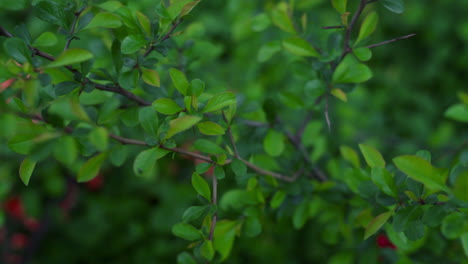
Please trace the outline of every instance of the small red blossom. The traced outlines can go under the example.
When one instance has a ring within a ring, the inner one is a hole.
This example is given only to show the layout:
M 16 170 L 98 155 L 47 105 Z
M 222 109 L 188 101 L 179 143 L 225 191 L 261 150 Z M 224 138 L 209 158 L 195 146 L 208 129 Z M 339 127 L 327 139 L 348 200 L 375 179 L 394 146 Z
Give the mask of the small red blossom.
M 38 230 L 40 226 L 40 224 L 35 218 L 31 218 L 29 217 L 25 219 L 23 223 L 26 228 L 27 229 L 32 232 L 34 232 Z
M 25 215 L 24 207 L 23 206 L 22 202 L 19 197 L 15 196 L 10 198 L 5 202 L 4 206 L 6 213 L 12 217 L 18 219 L 23 219 Z
M 397 247 L 390 241 L 386 235 L 382 234 L 380 234 L 379 236 L 378 234 L 376 241 L 377 245 L 381 248 L 385 248 L 396 249 Z
M 104 183 L 104 179 L 102 175 L 103 174 L 98 174 L 96 177 L 89 181 L 85 183 L 86 187 L 90 190 L 93 191 L 97 191 L 102 188 L 102 187 Z
M 16 233 L 12 235 L 11 240 L 11 245 L 13 249 L 21 249 L 25 247 L 28 243 L 29 239 L 25 234 L 20 233 Z

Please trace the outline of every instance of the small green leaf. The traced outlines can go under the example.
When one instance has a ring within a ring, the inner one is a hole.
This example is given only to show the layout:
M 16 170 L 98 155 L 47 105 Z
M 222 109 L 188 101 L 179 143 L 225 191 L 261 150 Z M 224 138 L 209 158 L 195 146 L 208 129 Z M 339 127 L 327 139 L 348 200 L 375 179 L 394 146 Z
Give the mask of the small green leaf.
M 214 174 L 216 178 L 220 180 L 225 178 L 225 172 L 222 166 L 216 166 L 214 170 Z
M 367 163 L 371 168 L 375 167 L 379 167 L 384 168 L 385 166 L 385 161 L 379 151 L 374 148 L 374 147 L 363 144 L 359 144 L 359 147 Z
M 347 0 L 332 0 L 332 4 L 335 9 L 341 14 L 345 13 L 346 12 Z
M 205 139 L 197 139 L 194 144 L 194 148 L 202 152 L 212 154 L 226 154 L 226 151 L 217 144 L 209 140 Z
M 214 245 L 213 247 L 213 242 L 210 240 L 205 240 L 202 245 L 200 249 L 201 255 L 206 259 L 209 261 L 211 261 L 213 258 L 215 254 Z
M 91 131 L 89 135 L 89 142 L 95 146 L 97 150 L 101 151 L 101 152 L 107 149 L 108 145 L 108 132 L 106 128 L 102 127 L 97 127 Z
M 370 49 L 366 47 L 362 47 L 354 49 L 353 48 L 353 52 L 356 57 L 361 61 L 367 61 L 371 59 L 372 57 L 372 53 L 371 49 Z
M 338 88 L 334 88 L 331 90 L 331 94 L 337 98 L 344 102 L 347 102 L 347 94 L 342 90 Z
M 360 168 L 360 160 L 358 155 L 356 151 L 348 146 L 342 145 L 340 148 L 340 152 L 344 159 L 348 161 L 356 168 Z
M 212 166 L 212 164 L 211 163 L 203 162 L 204 163 L 200 163 L 196 166 L 195 171 L 200 174 L 202 174 L 208 171 Z
M 151 23 L 147 16 L 141 12 L 139 11 L 136 12 L 138 21 L 141 27 L 146 35 L 149 36 L 151 35 Z
M 393 197 L 398 198 L 398 193 L 394 179 L 392 175 L 384 168 L 378 167 L 374 167 L 372 168 L 371 177 L 372 181 L 386 194 Z
M 33 46 L 42 47 L 48 47 L 53 46 L 57 43 L 58 39 L 57 39 L 56 35 L 50 32 L 44 32 L 36 38 L 32 44 Z
M 200 231 L 198 230 L 193 226 L 187 223 L 176 223 L 172 228 L 172 233 L 176 236 L 182 238 L 186 240 L 193 241 L 201 239 L 203 237 Z
M 284 140 L 284 135 L 276 130 L 270 129 L 265 137 L 263 141 L 263 146 L 266 153 L 274 157 L 280 156 L 285 147 Z
M 275 25 L 279 28 L 286 32 L 294 34 L 296 33 L 296 31 L 291 18 L 289 14 L 289 7 L 287 3 L 285 2 L 281 2 L 273 9 L 270 15 L 273 24 Z
M 222 92 L 224 93 L 217 94 L 212 97 L 208 102 L 204 109 L 203 108 L 203 113 L 206 113 L 216 111 L 221 109 L 224 107 L 234 104 L 236 104 L 236 95 L 231 92 Z
M 403 0 L 380 0 L 379 2 L 385 6 L 386 8 L 392 12 L 399 14 L 403 13 L 405 8 L 404 9 L 404 4 Z
M 281 43 L 278 41 L 272 41 L 263 45 L 260 49 L 257 56 L 257 60 L 260 62 L 264 62 L 270 59 L 270 58 L 281 50 Z
M 90 180 L 97 176 L 102 164 L 105 160 L 107 157 L 107 153 L 103 152 L 91 158 L 86 162 L 83 164 L 79 171 L 77 181 L 80 182 L 85 182 Z
M 460 237 L 464 230 L 464 226 L 466 223 L 465 219 L 463 214 L 455 212 L 445 217 L 442 223 L 441 229 L 442 233 L 446 238 L 451 239 L 455 239 L 459 237 Z
M 319 54 L 312 45 L 305 40 L 299 37 L 294 37 L 283 40 L 282 44 L 285 50 L 289 51 L 290 52 L 295 55 L 305 57 L 317 57 L 320 55 Z
M 358 63 L 353 57 L 354 56 L 347 55 L 341 62 L 337 67 L 334 72 L 332 78 L 333 83 L 361 83 L 366 81 L 372 78 L 372 73 L 370 69 L 366 65 Z
M 186 115 L 170 121 L 169 124 L 169 129 L 167 132 L 165 139 L 168 139 L 177 134 L 191 128 L 192 127 L 198 123 L 201 119 L 201 117 Z
M 21 179 L 25 185 L 26 186 L 28 186 L 30 179 L 36 165 L 36 161 L 33 160 L 27 157 L 20 163 L 19 174 Z
M 61 2 L 51 1 L 33 1 L 34 12 L 36 16 L 42 20 L 47 22 L 51 24 L 58 25 L 63 27 L 68 28 L 71 23 L 73 19 L 73 15 L 71 14 L 70 10 L 65 9 L 65 5 Z
M 463 122 L 468 122 L 468 105 L 462 104 L 457 104 L 450 106 L 445 112 L 445 117 L 452 119 L 456 121 Z
M 271 200 L 270 204 L 271 208 L 275 209 L 279 207 L 283 202 L 286 197 L 286 193 L 283 191 L 281 190 L 276 192 Z
M 293 220 L 293 226 L 295 229 L 299 229 L 303 227 L 309 217 L 308 208 L 308 203 L 305 199 L 299 206 L 297 206 L 294 212 L 292 220 Z
M 468 259 L 468 231 L 466 231 L 461 235 L 460 239 L 462 244 L 462 246 L 464 250 L 465 255 Z
M 142 72 L 142 78 L 144 82 L 152 86 L 159 87 L 160 87 L 160 77 L 157 71 L 150 69 L 143 69 Z
M 94 58 L 93 54 L 87 50 L 78 48 L 70 48 L 72 49 L 68 49 L 58 56 L 55 61 L 53 61 L 44 67 L 47 68 L 54 68 L 69 65 L 78 63 L 89 60 Z
M 118 81 L 122 88 L 129 90 L 136 88 L 138 84 L 139 76 L 139 71 L 136 69 L 131 69 L 131 70 L 123 72 L 121 72 L 118 78 Z
M 114 14 L 107 12 L 101 12 L 103 13 L 98 13 L 84 29 L 90 29 L 99 27 L 108 28 L 117 28 L 121 26 L 122 24 L 120 17 Z
M 393 213 L 393 211 L 388 211 L 377 216 L 373 219 L 370 221 L 365 230 L 364 239 L 366 239 L 368 238 L 377 232 L 388 220 L 392 215 Z
M 171 79 L 175 86 L 178 91 L 183 95 L 187 95 L 188 90 L 190 86 L 190 85 L 184 73 L 177 69 L 173 68 L 172 67 L 169 71 Z
M 198 194 L 200 195 L 206 199 L 211 202 L 211 190 L 208 183 L 197 173 L 195 171 L 192 175 L 192 185 Z
M 238 159 L 234 159 L 231 163 L 231 168 L 235 175 L 239 177 L 240 176 L 244 176 L 247 172 L 247 168 L 245 164 L 240 160 Z
M 237 222 L 233 221 L 227 220 L 222 220 L 217 222 L 214 233 L 214 246 L 215 250 L 219 252 L 221 256 L 220 261 L 226 260 L 230 253 L 235 239 Z
M 189 14 L 198 3 L 200 3 L 201 0 L 195 0 L 197 1 L 190 2 L 186 4 L 185 4 L 180 13 L 179 16 L 181 18 Z
M 157 136 L 158 134 L 159 122 L 158 116 L 156 112 L 153 108 L 154 107 L 144 107 L 140 109 L 138 117 L 139 121 L 145 132 L 146 132 L 153 136 Z
M 77 142 L 76 141 L 73 137 L 69 136 L 62 136 L 56 143 L 53 152 L 55 158 L 59 161 L 67 165 L 72 165 L 76 160 L 78 156 L 78 151 L 79 151 Z
M 444 173 L 434 167 L 426 160 L 420 157 L 411 155 L 405 155 L 394 158 L 393 161 L 397 168 L 406 174 L 411 178 L 416 181 L 423 183 L 425 186 L 433 191 L 438 191 L 442 190 L 450 193 L 450 191 L 445 184 L 445 178 Z
M 27 46 L 24 40 L 19 38 L 13 37 L 12 37 L 5 40 L 4 45 L 5 52 L 15 60 L 20 63 L 22 64 L 26 62 L 31 62 L 31 52 Z
M 206 214 L 209 211 L 210 207 L 209 205 L 206 205 L 202 206 L 192 206 L 187 209 L 183 214 L 182 218 L 183 222 L 187 223 L 188 222 L 199 219 L 200 218 Z
M 167 98 L 161 98 L 156 100 L 152 103 L 152 107 L 157 111 L 163 114 L 168 115 L 173 115 L 183 110 L 176 102 L 171 99 Z
M 197 263 L 194 259 L 190 254 L 186 252 L 181 252 L 177 257 L 177 264 L 197 264 Z
M 223 135 L 225 132 L 223 128 L 218 124 L 210 121 L 206 121 L 204 122 L 198 123 L 197 126 L 201 133 L 207 135 L 212 135 L 214 136 L 219 135 Z
M 377 24 L 378 20 L 378 16 L 376 12 L 372 12 L 365 18 L 361 26 L 358 37 L 354 44 L 355 46 L 361 41 L 366 38 L 375 31 Z
M 157 160 L 163 157 L 167 154 L 171 152 L 170 151 L 156 147 L 140 152 L 136 157 L 133 164 L 133 169 L 134 173 L 138 176 L 149 177 L 153 172 L 154 174 L 154 168 Z
M 124 38 L 121 44 L 121 52 L 124 54 L 131 54 L 138 51 L 145 46 L 148 42 L 143 35 L 129 35 L 128 36 Z

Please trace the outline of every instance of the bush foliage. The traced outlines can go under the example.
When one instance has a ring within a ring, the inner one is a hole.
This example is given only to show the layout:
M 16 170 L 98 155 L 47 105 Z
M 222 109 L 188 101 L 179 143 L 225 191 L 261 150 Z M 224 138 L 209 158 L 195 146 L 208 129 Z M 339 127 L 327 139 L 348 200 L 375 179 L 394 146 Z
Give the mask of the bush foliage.
M 3 263 L 130 263 L 466 263 L 468 252 L 468 146 L 466 124 L 468 120 L 468 95 L 463 77 L 468 61 L 463 49 L 468 41 L 468 25 L 464 19 L 468 3 L 457 3 L 390 0 L 205 1 L 181 0 L 162 1 L 10 0 L 1 2 L 0 52 L 0 157 L 0 195 L 3 209 L 0 213 L 0 239 Z

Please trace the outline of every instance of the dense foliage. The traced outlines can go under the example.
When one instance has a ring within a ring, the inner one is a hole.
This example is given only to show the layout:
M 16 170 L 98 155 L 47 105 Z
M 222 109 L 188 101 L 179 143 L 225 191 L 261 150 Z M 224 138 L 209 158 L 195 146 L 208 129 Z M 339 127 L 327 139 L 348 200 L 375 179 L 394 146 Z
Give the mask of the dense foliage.
M 181 0 L 163 1 L 9 0 L 0 2 L 0 125 L 0 200 L 1 263 L 227 263 L 466 263 L 468 254 L 468 96 L 466 85 L 468 25 L 465 19 L 468 3 L 439 2 L 428 5 L 422 0 L 371 0 L 221 1 Z

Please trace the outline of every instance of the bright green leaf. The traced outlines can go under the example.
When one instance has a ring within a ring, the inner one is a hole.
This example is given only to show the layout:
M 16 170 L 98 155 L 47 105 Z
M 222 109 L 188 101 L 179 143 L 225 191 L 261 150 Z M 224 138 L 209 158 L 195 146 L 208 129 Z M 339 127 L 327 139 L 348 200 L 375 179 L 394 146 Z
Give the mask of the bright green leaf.
M 44 67 L 48 68 L 52 68 L 64 66 L 78 63 L 89 60 L 94 58 L 93 54 L 87 50 L 78 48 L 70 48 L 72 49 L 68 49 L 58 56 L 55 61 L 53 61 Z
M 344 159 L 348 161 L 356 168 L 360 168 L 360 160 L 358 155 L 356 151 L 348 146 L 342 145 L 340 148 L 340 152 Z
M 138 51 L 145 46 L 148 42 L 143 35 L 127 35 L 123 40 L 121 44 L 121 52 L 124 54 L 131 54 Z
M 31 52 L 27 46 L 24 40 L 19 38 L 13 37 L 6 39 L 3 44 L 5 52 L 15 60 L 18 62 L 22 64 L 26 62 L 30 62 L 31 60 Z
M 361 26 L 358 37 L 354 44 L 355 45 L 356 45 L 361 41 L 366 38 L 375 31 L 377 24 L 378 20 L 378 16 L 376 12 L 372 12 L 365 18 Z
M 290 12 L 288 4 L 285 2 L 281 2 L 274 8 L 270 14 L 271 19 L 273 24 L 277 26 L 279 28 L 286 32 L 294 34 L 296 33 L 296 31 L 289 13 Z
M 332 0 L 332 4 L 335 9 L 341 14 L 345 13 L 346 12 L 347 0 Z
M 187 209 L 183 214 L 182 218 L 183 222 L 188 222 L 199 219 L 200 218 L 209 211 L 210 207 L 209 205 L 204 205 L 206 206 L 192 206 Z
M 209 201 L 211 202 L 211 190 L 208 183 L 207 183 L 205 179 L 198 174 L 199 173 L 194 172 L 192 175 L 192 185 L 198 194 L 205 198 Z
M 179 15 L 181 18 L 189 14 L 198 3 L 200 3 L 201 0 L 197 0 L 188 3 L 184 5 Z
M 296 229 L 299 229 L 303 227 L 309 217 L 308 206 L 308 202 L 306 201 L 304 201 L 295 208 L 294 213 L 292 219 L 293 223 L 293 227 Z
M 145 33 L 146 35 L 150 36 L 151 34 L 151 23 L 147 16 L 141 12 L 139 11 L 136 12 L 138 21 L 141 27 Z
M 379 151 L 373 147 L 363 144 L 359 144 L 359 147 L 368 165 L 373 168 L 374 167 L 379 167 L 384 168 L 385 166 L 385 161 Z
M 36 161 L 33 160 L 27 157 L 21 162 L 19 170 L 19 175 L 25 186 L 28 186 L 30 179 L 36 165 Z
M 393 211 L 388 211 L 377 216 L 373 219 L 370 221 L 365 230 L 364 239 L 366 239 L 368 238 L 377 232 L 388 220 L 392 215 L 393 213 Z
M 201 133 L 207 135 L 212 135 L 214 136 L 219 135 L 223 135 L 225 132 L 223 128 L 218 124 L 210 121 L 206 121 L 204 122 L 198 123 L 197 126 Z
M 165 139 L 168 139 L 177 134 L 191 128 L 192 127 L 198 123 L 201 119 L 200 117 L 194 116 L 186 115 L 170 121 L 169 124 L 169 129 L 167 132 Z
M 141 152 L 137 155 L 134 161 L 133 165 L 133 169 L 134 173 L 138 176 L 147 177 L 152 176 L 149 174 L 154 173 L 154 168 L 157 160 L 163 157 L 167 154 L 171 152 L 170 151 L 156 147 L 150 149 L 148 149 Z
M 214 247 L 216 251 L 220 253 L 221 257 L 220 261 L 226 260 L 230 253 L 233 245 L 236 233 L 236 229 L 237 223 L 234 221 L 226 220 L 222 220 L 217 222 L 214 233 Z
M 385 6 L 386 8 L 392 12 L 399 14 L 403 13 L 405 8 L 404 9 L 404 4 L 403 0 L 380 0 L 379 2 Z
M 451 239 L 455 239 L 461 236 L 464 230 L 464 225 L 466 224 L 466 220 L 465 219 L 464 214 L 456 212 L 445 217 L 442 223 L 441 229 L 442 233 L 446 238 Z
M 270 129 L 265 137 L 263 141 L 263 146 L 266 153 L 272 156 L 276 157 L 280 155 L 283 151 L 285 147 L 284 141 L 285 139 L 283 134 L 275 130 L 271 129 Z
M 371 177 L 372 181 L 386 194 L 395 198 L 398 198 L 398 193 L 395 182 L 392 175 L 385 168 L 379 167 L 374 167 L 372 168 Z
M 320 55 L 319 54 L 311 44 L 305 40 L 299 37 L 293 37 L 285 40 L 283 40 L 282 44 L 285 50 L 286 50 L 297 56 L 310 57 L 317 57 Z
M 114 14 L 107 12 L 101 12 L 103 13 L 98 13 L 84 29 L 90 29 L 98 27 L 109 28 L 117 28 L 121 26 L 122 24 L 120 17 Z
M 171 79 L 175 86 L 178 91 L 183 95 L 187 95 L 188 90 L 190 86 L 190 85 L 184 73 L 177 69 L 173 68 L 172 67 L 169 71 Z
M 156 100 L 152 103 L 152 107 L 157 111 L 163 114 L 168 115 L 173 115 L 183 110 L 176 102 L 171 99 L 167 98 L 161 98 Z
M 465 255 L 468 259 L 468 231 L 466 231 L 461 235 L 460 239 L 462 244 L 462 246 L 464 250 Z
M 197 264 L 197 263 L 194 259 L 190 254 L 186 252 L 181 252 L 177 257 L 177 264 Z
M 372 73 L 370 69 L 366 65 L 358 63 L 353 57 L 354 56 L 347 55 L 341 62 L 337 67 L 334 72 L 331 80 L 335 83 L 361 83 L 366 81 L 372 78 Z
M 286 193 L 284 191 L 280 190 L 281 191 L 277 191 L 272 198 L 270 204 L 271 208 L 275 209 L 279 207 L 283 202 L 286 197 Z
M 107 157 L 107 153 L 103 152 L 91 158 L 83 164 L 78 173 L 78 176 L 77 181 L 80 182 L 85 182 L 91 180 L 95 177 L 96 177 L 100 169 L 102 164 L 105 160 Z
M 200 249 L 201 255 L 206 259 L 209 261 L 210 261 L 213 259 L 215 252 L 214 248 L 213 243 L 211 240 L 208 240 L 204 241 Z
M 72 165 L 76 160 L 78 156 L 78 151 L 79 151 L 77 142 L 76 141 L 72 136 L 63 136 L 56 142 L 54 150 L 53 149 L 54 156 L 57 160 L 67 165 Z
M 445 112 L 445 117 L 461 122 L 468 122 L 468 105 L 462 104 L 457 104 L 450 106 Z
M 97 150 L 101 151 L 101 152 L 107 149 L 108 145 L 108 132 L 106 128 L 102 127 L 97 127 L 91 131 L 89 135 L 89 142 L 95 146 Z
M 56 45 L 58 40 L 56 35 L 50 32 L 44 32 L 36 38 L 32 44 L 33 46 L 38 47 L 48 47 Z
M 198 230 L 193 226 L 187 223 L 176 223 L 172 228 L 172 233 L 176 236 L 182 238 L 186 240 L 193 241 L 201 239 L 203 237 L 200 231 Z
M 362 47 L 354 49 L 353 48 L 353 52 L 356 57 L 361 61 L 367 61 L 371 59 L 372 57 L 372 53 L 371 49 L 370 49 L 366 47 Z
M 257 60 L 260 62 L 264 62 L 270 59 L 270 58 L 281 50 L 281 43 L 278 41 L 272 41 L 263 45 L 260 49 L 257 56 Z
M 141 125 L 146 132 L 153 136 L 157 136 L 158 134 L 159 122 L 158 116 L 156 112 L 153 108 L 154 107 L 144 107 L 140 109 L 138 117 Z
M 219 110 L 223 108 L 224 107 L 234 104 L 236 104 L 236 95 L 231 92 L 222 92 L 224 93 L 217 94 L 212 97 L 208 102 L 203 110 L 203 113 L 211 112 Z
M 226 151 L 217 144 L 209 140 L 205 139 L 197 139 L 194 144 L 194 148 L 202 152 L 212 154 L 226 154 Z
M 150 69 L 143 69 L 142 72 L 142 78 L 144 82 L 148 84 L 153 86 L 158 87 L 160 86 L 160 78 L 158 72 L 154 70 Z
M 331 90 L 331 94 L 337 98 L 344 102 L 347 102 L 347 94 L 342 90 L 338 88 L 334 88 Z

